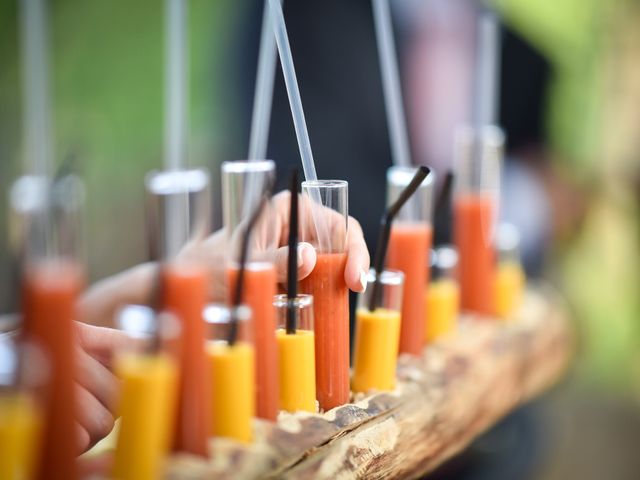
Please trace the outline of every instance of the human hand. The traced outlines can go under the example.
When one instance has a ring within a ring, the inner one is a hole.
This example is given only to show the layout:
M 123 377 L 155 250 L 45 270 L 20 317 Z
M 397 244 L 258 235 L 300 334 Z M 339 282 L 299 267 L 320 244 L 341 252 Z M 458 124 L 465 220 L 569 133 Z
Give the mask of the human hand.
M 158 266 L 152 262 L 139 265 L 121 273 L 103 280 L 92 286 L 82 297 L 79 304 L 80 320 L 95 325 L 111 326 L 117 310 L 127 304 L 147 304 L 151 303 L 154 282 L 158 274 Z M 360 225 L 353 217 L 349 217 L 345 226 L 343 217 L 330 209 L 312 206 L 309 200 L 303 196 L 299 206 L 301 219 L 311 215 L 311 208 L 318 208 L 328 223 L 329 230 L 332 232 L 347 228 L 345 249 L 347 253 L 347 261 L 344 274 L 346 284 L 352 291 L 361 292 L 366 288 L 366 277 L 369 267 L 370 258 Z M 203 241 L 187 245 L 180 255 L 185 259 L 201 265 L 207 269 L 211 279 L 209 295 L 211 301 L 225 301 L 226 278 L 225 271 L 229 249 L 227 232 L 219 230 Z M 276 250 L 273 259 L 276 266 L 278 282 L 286 282 L 287 269 L 290 193 L 284 190 L 273 197 L 273 209 L 275 213 L 271 219 L 276 225 L 267 225 L 271 231 L 276 231 Z M 298 277 L 301 281 L 312 272 L 316 262 L 316 250 L 309 242 L 314 242 L 315 232 L 310 222 L 301 222 L 301 238 L 308 240 L 299 243 L 297 253 Z M 265 243 L 259 228 L 252 238 L 255 247 Z
M 312 203 L 306 196 L 300 196 L 299 213 L 301 221 L 299 227 L 299 238 L 307 241 L 299 242 L 297 254 L 298 279 L 302 280 L 312 272 L 316 262 L 316 251 L 312 244 L 318 244 L 317 234 L 312 222 L 308 221 L 312 215 L 312 208 L 322 215 L 329 235 L 338 238 L 345 238 L 344 248 L 347 254 L 347 261 L 344 274 L 346 284 L 352 291 L 361 292 L 366 288 L 366 280 L 370 259 L 368 251 L 359 222 L 352 217 L 348 217 L 346 225 L 343 216 L 332 210 Z M 288 248 L 290 192 L 284 190 L 273 197 L 272 206 L 272 214 L 266 215 L 255 225 L 251 238 L 252 258 L 273 259 L 276 267 L 278 283 L 286 283 Z M 223 300 L 225 278 L 224 271 L 227 256 L 231 248 L 237 248 L 243 229 L 239 228 L 230 235 L 224 231 L 217 232 L 200 244 L 192 244 L 184 249 L 180 256 L 196 263 L 210 265 L 213 273 L 212 298 Z M 231 235 L 233 246 L 229 245 L 227 239 Z M 270 246 L 275 243 L 275 254 Z
M 299 243 L 298 264 L 298 277 L 301 281 L 312 272 L 316 261 L 316 252 L 311 243 L 317 243 L 317 234 L 312 221 L 308 221 L 312 216 L 312 209 L 316 209 L 324 218 L 329 235 L 344 236 L 344 229 L 346 228 L 345 250 L 347 254 L 347 261 L 344 274 L 345 282 L 350 289 L 356 292 L 362 292 L 366 287 L 366 280 L 370 262 L 370 257 L 359 222 L 349 215 L 345 226 L 343 216 L 332 210 L 325 207 L 315 205 L 305 196 L 300 196 L 299 213 L 301 220 L 306 217 L 307 221 L 300 221 L 300 238 L 307 241 Z M 290 194 L 287 190 L 274 195 L 273 202 L 279 219 L 278 224 L 280 232 L 278 240 L 279 247 L 276 254 L 276 266 L 280 283 L 286 281 L 288 247 L 281 245 L 286 245 L 289 232 L 289 214 Z
M 120 331 L 108 328 L 97 327 L 76 322 L 77 345 L 76 354 L 76 390 L 77 408 L 76 412 L 77 420 L 77 443 L 81 453 L 92 447 L 96 443 L 110 433 L 113 428 L 115 420 L 115 412 L 119 391 L 119 381 L 111 370 L 113 352 L 123 345 L 127 340 L 124 334 Z

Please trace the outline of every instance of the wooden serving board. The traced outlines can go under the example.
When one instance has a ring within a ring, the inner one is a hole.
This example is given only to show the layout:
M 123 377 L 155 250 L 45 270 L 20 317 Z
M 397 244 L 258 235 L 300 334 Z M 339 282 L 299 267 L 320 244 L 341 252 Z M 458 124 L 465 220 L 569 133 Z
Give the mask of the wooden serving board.
M 357 396 L 352 403 L 321 414 L 281 414 L 277 424 L 256 421 L 256 442 L 248 446 L 224 439 L 212 439 L 210 461 L 186 455 L 173 456 L 167 464 L 167 479 L 307 478 L 321 479 L 364 478 L 412 478 L 431 471 L 464 448 L 475 438 L 515 408 L 556 383 L 567 369 L 573 353 L 573 337 L 566 307 L 556 294 L 545 288 L 529 288 L 519 313 L 508 323 L 472 316 L 462 316 L 458 332 L 426 348 L 421 358 L 401 357 L 398 369 L 399 384 L 394 392 Z

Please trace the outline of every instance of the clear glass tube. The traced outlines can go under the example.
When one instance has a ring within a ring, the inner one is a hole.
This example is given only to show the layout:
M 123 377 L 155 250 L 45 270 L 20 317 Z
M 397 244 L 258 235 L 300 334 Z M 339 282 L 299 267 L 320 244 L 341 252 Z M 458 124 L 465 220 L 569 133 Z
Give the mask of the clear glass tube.
M 277 277 L 274 263 L 279 231 L 277 215 L 269 198 L 251 231 L 244 273 L 242 291 L 238 290 L 237 285 L 242 246 L 247 226 L 263 198 L 263 193 L 272 187 L 275 176 L 275 163 L 269 160 L 223 162 L 222 167 L 223 217 L 228 246 L 227 285 L 227 303 L 232 304 L 237 302 L 236 295 L 242 293 L 239 301 L 251 308 L 255 335 L 257 415 L 261 418 L 275 422 L 278 410 L 277 348 L 274 334 L 276 326 L 273 298 L 277 290 Z
M 33 393 L 43 387 L 49 379 L 49 370 L 45 352 L 36 344 L 21 339 L 11 332 L 7 333 L 2 332 L 0 336 L 0 393 L 23 391 L 24 392 Z
M 490 194 L 497 199 L 499 195 L 501 168 L 505 138 L 503 131 L 498 127 L 490 125 L 483 126 L 479 129 L 466 125 L 458 128 L 455 133 L 454 144 L 455 184 L 455 195 L 473 193 L 479 193 Z
M 286 294 L 281 294 L 274 297 L 273 304 L 276 310 L 277 324 L 277 328 L 286 330 L 286 324 L 289 307 L 292 304 L 296 319 L 296 328 L 300 330 L 305 330 L 313 332 L 314 328 L 313 309 L 313 297 L 310 295 L 298 295 L 295 299 L 289 300 Z
M 498 225 L 496 240 L 496 248 L 499 262 L 509 261 L 516 262 L 520 262 L 520 251 L 521 239 L 519 230 L 512 224 L 503 222 Z
M 280 405 L 283 410 L 291 412 L 300 411 L 316 412 L 315 351 L 314 341 L 313 298 L 309 295 L 300 295 L 290 301 L 286 295 L 277 295 L 274 299 L 278 324 L 276 335 L 278 343 L 278 359 L 280 390 Z M 287 320 L 291 310 L 296 321 L 295 333 L 287 329 Z
M 34 475 L 40 451 L 42 426 L 42 412 L 35 394 L 44 388 L 47 377 L 47 365 L 41 351 L 34 345 L 18 341 L 5 334 L 0 334 L 0 478 L 30 478 Z
M 161 345 L 176 337 L 178 322 L 168 314 L 157 315 L 150 307 L 135 305 L 128 305 L 119 312 L 116 323 L 118 327 L 127 337 L 116 353 L 114 364 L 114 370 L 120 381 L 120 390 L 118 410 L 121 416 L 114 462 L 113 478 L 154 478 L 160 476 L 163 461 L 168 452 L 171 432 L 176 420 L 174 415 L 177 395 L 178 370 L 174 357 L 166 354 L 160 349 Z
M 396 223 L 432 223 L 433 209 L 433 191 L 435 180 L 435 173 L 431 172 L 423 181 L 416 191 L 397 214 L 394 221 Z M 397 199 L 402 192 L 409 184 L 417 171 L 416 167 L 391 166 L 387 171 L 387 206 L 392 205 Z
M 429 281 L 429 270 L 424 267 L 427 263 L 433 235 L 432 220 L 432 201 L 435 175 L 430 173 L 400 211 L 394 220 L 391 231 L 386 263 L 388 268 L 404 272 L 404 293 L 400 345 L 400 351 L 417 356 L 422 353 L 424 332 L 424 304 L 419 299 L 423 297 L 425 288 Z M 392 205 L 413 178 L 417 169 L 413 167 L 404 167 L 394 166 L 387 170 L 387 205 Z
M 399 271 L 384 270 L 377 278 L 375 270 L 371 269 L 368 276 L 368 288 L 364 293 L 359 295 L 356 321 L 352 389 L 356 392 L 367 392 L 371 390 L 386 391 L 395 389 L 396 380 L 396 368 L 400 337 L 404 274 Z M 374 311 L 369 310 L 373 290 L 372 286 L 379 282 L 381 294 Z
M 458 258 L 458 254 L 454 245 L 442 245 L 431 250 L 430 262 L 431 276 L 431 280 L 450 279 L 455 279 L 457 274 Z
M 8 313 L 0 315 L 0 338 L 13 338 L 20 334 L 19 330 L 21 319 L 19 314 L 13 313 Z
M 246 226 L 251 216 L 259 206 L 262 199 L 262 193 L 271 188 L 275 179 L 275 163 L 270 160 L 258 160 L 254 161 L 231 161 L 223 162 L 222 167 L 223 222 L 229 245 L 229 257 L 232 263 L 238 263 L 241 253 L 240 249 Z M 252 233 L 248 261 L 253 262 L 273 262 L 278 237 L 276 217 L 270 200 L 254 226 Z
M 459 311 L 460 291 L 457 279 L 458 253 L 453 245 L 442 245 L 431 251 L 431 264 L 432 280 L 425 292 L 425 341 L 428 345 L 443 336 L 450 334 L 456 330 Z
M 116 327 L 127 336 L 128 341 L 123 343 L 118 353 L 124 354 L 152 355 L 161 353 L 163 348 L 173 346 L 180 333 L 180 325 L 177 319 L 171 314 L 167 312 L 158 313 L 151 307 L 140 305 L 126 305 L 119 310 L 116 316 Z
M 348 182 L 341 180 L 302 181 L 302 201 L 300 205 L 301 234 L 301 240 L 312 244 L 319 253 L 344 253 L 346 249 L 346 241 L 348 221 Z M 320 204 L 315 200 L 320 199 Z
M 348 212 L 348 182 L 340 180 L 319 180 L 302 183 L 302 199 L 300 203 L 301 239 L 312 244 L 317 250 L 316 265 L 310 275 L 301 282 L 301 291 L 313 296 L 315 329 L 316 378 L 317 397 L 321 408 L 325 411 L 349 402 L 349 317 L 348 290 L 344 277 L 346 262 L 346 244 Z M 313 197 L 320 198 L 321 204 L 314 202 Z
M 232 313 L 235 309 L 237 320 L 237 333 L 236 342 L 252 343 L 254 339 L 252 312 L 249 306 L 243 305 L 235 308 L 231 308 L 221 304 L 208 304 L 203 313 L 205 324 L 207 342 L 215 342 L 228 343 L 231 327 Z
M 504 141 L 504 135 L 499 128 L 492 126 L 485 126 L 480 129 L 469 127 L 462 127 L 456 132 L 454 154 L 454 161 L 456 169 L 456 180 L 454 202 L 454 239 L 459 255 L 459 264 L 458 275 L 461 291 L 461 307 L 466 310 L 488 315 L 493 314 L 493 286 L 495 274 L 495 261 L 494 238 L 499 208 L 500 174 Z
M 210 233 L 211 217 L 211 201 L 209 172 L 205 169 L 180 170 L 152 171 L 146 176 L 145 183 L 147 194 L 147 219 L 149 254 L 151 260 L 166 260 L 175 258 L 180 251 L 186 244 L 204 239 Z
M 493 289 L 495 314 L 501 319 L 510 319 L 518 310 L 522 303 L 526 282 L 526 276 L 520 258 L 520 233 L 514 225 L 507 223 L 501 223 L 497 230 L 496 247 L 498 258 L 498 263 L 495 276 L 495 281 Z
M 213 393 L 211 405 L 212 410 L 210 428 L 210 435 L 232 438 L 245 443 L 251 442 L 253 438 L 252 420 L 255 415 L 255 358 L 252 340 L 251 309 L 245 305 L 232 309 L 219 305 L 210 305 L 205 310 L 204 315 L 208 341 L 207 354 L 210 370 L 210 381 Z M 236 328 L 237 335 L 234 342 L 230 344 L 231 331 Z M 237 322 L 235 326 L 231 323 L 234 315 Z
M 381 308 L 386 310 L 401 311 L 405 276 L 403 272 L 395 270 L 384 270 L 380 275 L 379 280 L 376 276 L 375 270 L 371 269 L 368 274 L 367 279 L 367 289 L 362 293 L 358 295 L 358 308 L 364 308 L 368 309 L 371 301 L 371 296 L 373 293 L 373 285 L 379 282 L 381 289 L 379 298 L 377 302 L 376 308 Z
M 67 173 L 52 180 L 43 176 L 27 175 L 20 177 L 13 185 L 10 192 L 10 202 L 12 207 L 11 228 L 15 251 L 28 264 L 33 264 L 45 259 L 57 258 L 67 260 L 78 261 L 84 258 L 83 237 L 83 212 L 85 197 L 85 189 L 82 180 L 74 173 Z

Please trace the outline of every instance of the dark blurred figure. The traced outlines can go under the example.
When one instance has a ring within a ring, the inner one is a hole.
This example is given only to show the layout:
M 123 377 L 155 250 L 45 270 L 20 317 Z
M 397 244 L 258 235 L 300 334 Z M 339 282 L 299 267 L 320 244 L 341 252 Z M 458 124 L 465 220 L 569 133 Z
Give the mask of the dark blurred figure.
M 349 212 L 361 222 L 369 246 L 374 249 L 378 222 L 384 206 L 386 182 L 384 171 L 391 165 L 391 160 L 370 1 L 366 0 L 352 0 L 347 2 L 339 0 L 311 1 L 284 1 L 284 11 L 318 176 L 324 179 L 344 179 L 349 182 L 350 198 Z M 275 84 L 268 157 L 275 159 L 279 172 L 288 172 L 291 166 L 300 166 L 300 156 L 281 70 L 278 64 Z M 238 84 L 243 85 L 243 111 L 247 146 L 256 69 L 256 62 L 263 2 L 254 0 L 250 15 L 251 28 L 241 29 L 238 43 L 245 49 L 240 58 L 245 60 L 238 72 Z M 285 188 L 286 175 L 280 175 L 277 189 Z M 247 38 L 246 31 L 255 32 L 254 38 Z
M 392 164 L 370 0 L 327 0 L 321 1 L 284 1 L 285 16 L 319 178 L 345 178 L 350 184 L 350 213 L 361 222 L 369 248 L 374 252 L 379 219 L 384 208 L 387 168 Z M 473 31 L 474 3 L 463 0 L 451 2 L 432 1 L 424 14 L 428 18 L 430 10 L 438 15 L 435 28 L 426 37 L 421 36 L 411 12 L 420 12 L 423 4 L 402 2 L 396 10 L 396 35 L 399 52 L 408 51 L 409 55 L 400 58 L 405 86 L 405 100 L 410 121 L 414 162 L 434 165 L 441 180 L 452 163 L 453 129 L 469 118 L 474 35 Z M 527 151 L 541 142 L 543 97 L 549 69 L 544 59 L 510 31 L 504 34 L 500 122 L 507 134 L 510 155 L 506 175 L 520 182 L 518 189 L 531 184 L 520 168 L 524 163 L 517 152 Z M 538 463 L 539 419 L 534 409 L 524 409 L 510 417 L 477 441 L 464 453 L 434 474 L 434 478 L 505 479 L 530 477 Z M 278 65 L 275 89 L 268 157 L 275 159 L 280 173 L 301 162 L 282 75 Z M 242 87 L 241 98 L 247 145 L 255 78 L 257 52 L 263 2 L 256 0 L 249 11 L 250 28 L 240 29 L 239 42 L 242 46 L 237 81 Z M 539 265 L 539 246 L 529 265 Z M 546 219 L 536 218 L 534 230 Z M 252 39 L 245 36 L 246 31 L 256 32 Z

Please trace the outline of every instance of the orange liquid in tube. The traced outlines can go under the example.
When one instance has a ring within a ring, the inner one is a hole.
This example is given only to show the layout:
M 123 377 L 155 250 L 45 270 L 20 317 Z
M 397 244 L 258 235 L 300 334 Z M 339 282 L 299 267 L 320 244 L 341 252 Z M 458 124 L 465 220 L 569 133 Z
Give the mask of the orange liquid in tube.
M 246 267 L 244 274 L 243 296 L 242 303 L 248 305 L 252 310 L 254 334 L 256 384 L 256 415 L 261 418 L 275 422 L 279 408 L 278 350 L 276 336 L 276 319 L 273 301 L 276 292 L 277 280 L 275 268 L 272 263 L 249 263 Z M 228 268 L 228 300 L 230 304 L 233 300 L 238 272 L 237 268 Z
M 477 194 L 464 194 L 454 199 L 454 240 L 459 253 L 459 259 L 458 272 L 461 291 L 461 306 L 463 310 L 489 315 L 494 313 L 494 299 L 493 290 L 496 267 L 495 262 L 495 254 L 491 239 L 492 224 L 495 220 L 496 204 L 490 196 Z
M 405 275 L 402 308 L 400 341 L 399 352 L 419 356 L 424 346 L 425 310 L 423 299 L 425 289 L 429 281 L 429 271 L 426 265 L 432 241 L 432 228 L 428 224 L 414 223 L 399 223 L 392 226 L 387 257 L 387 264 L 388 268 L 402 271 Z
M 74 333 L 75 304 L 82 285 L 82 276 L 79 268 L 75 263 L 58 260 L 45 260 L 27 269 L 23 280 L 22 303 L 24 315 L 24 329 L 26 337 L 42 348 L 49 367 L 47 387 L 42 393 L 43 416 L 42 446 L 40 462 L 37 467 L 37 479 L 71 480 L 79 478 L 75 460 L 80 451 L 77 443 L 76 418 L 77 402 L 74 394 L 75 362 Z
M 176 316 L 180 326 L 180 337 L 178 358 L 179 378 L 176 425 L 172 450 L 208 457 L 207 443 L 209 424 L 210 398 L 207 361 L 205 353 L 205 327 L 203 319 L 203 311 L 206 301 L 207 278 L 204 270 L 191 265 L 170 264 L 163 267 L 162 276 L 162 301 L 164 309 Z
M 349 315 L 348 290 L 344 278 L 344 274 L 347 258 L 345 253 L 319 253 L 315 267 L 311 274 L 301 282 L 301 291 L 313 295 L 316 367 L 316 393 L 320 408 L 326 411 L 349 402 L 350 393 L 349 376 Z

